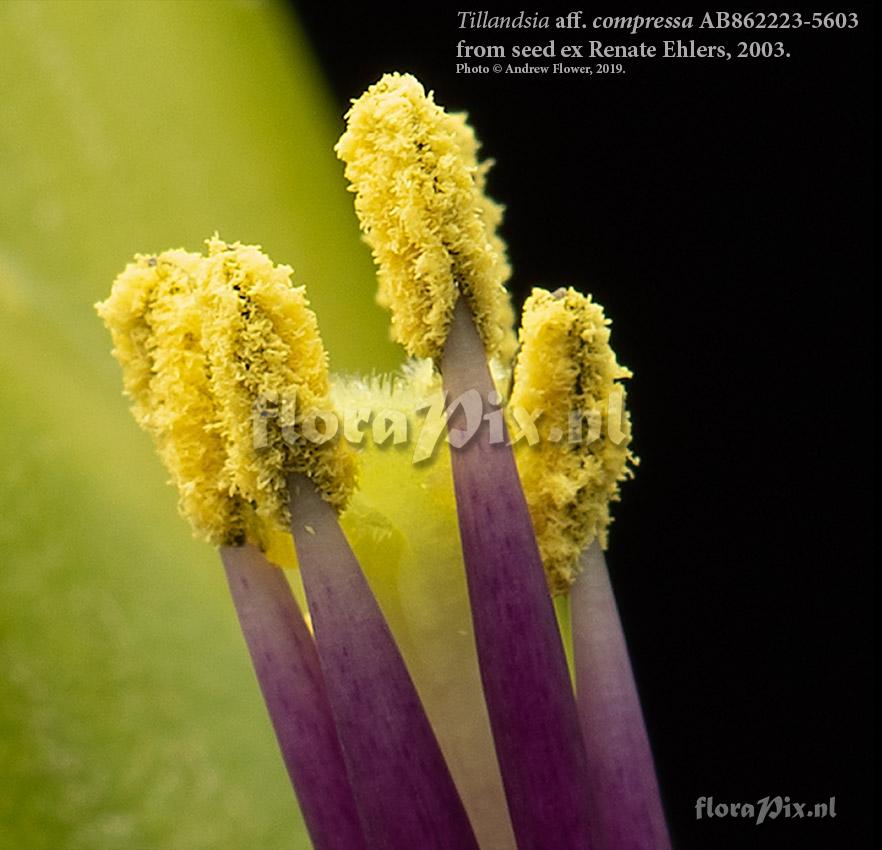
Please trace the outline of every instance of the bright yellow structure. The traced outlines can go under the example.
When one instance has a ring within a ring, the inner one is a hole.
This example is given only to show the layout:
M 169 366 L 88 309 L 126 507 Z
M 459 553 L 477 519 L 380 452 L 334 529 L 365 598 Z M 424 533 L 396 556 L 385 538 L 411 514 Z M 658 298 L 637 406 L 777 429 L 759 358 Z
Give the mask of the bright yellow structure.
M 446 341 L 456 299 L 465 296 L 489 355 L 507 359 L 514 352 L 513 313 L 504 284 L 510 274 L 503 243 L 495 231 L 502 217 L 502 209 L 483 192 L 490 163 L 477 163 L 478 142 L 464 115 L 447 114 L 411 75 L 388 74 L 354 102 L 347 116 L 348 125 L 336 148 L 355 196 L 355 208 L 378 267 L 378 301 L 392 311 L 392 335 L 413 356 L 439 359 Z
M 516 443 L 516 458 L 524 492 L 528 503 L 551 590 L 556 593 L 566 592 L 576 577 L 579 555 L 595 537 L 605 549 L 610 516 L 609 503 L 619 499 L 619 482 L 632 475 L 628 463 L 637 463 L 630 450 L 631 428 L 621 381 L 632 374 L 618 363 L 609 343 L 609 323 L 599 305 L 571 288 L 553 293 L 535 288 L 524 306 L 519 349 L 509 410 L 519 409 L 532 416 L 541 411 L 535 422 L 538 438 L 531 446 L 526 439 Z M 513 432 L 520 430 L 512 414 Z
M 135 419 L 154 439 L 161 458 L 179 492 L 179 508 L 199 537 L 216 544 L 235 544 L 247 540 L 265 548 L 269 539 L 288 527 L 286 474 L 297 471 L 310 477 L 330 503 L 342 510 L 355 484 L 355 457 L 340 439 L 324 439 L 322 417 L 332 413 L 327 357 L 303 287 L 292 286 L 290 267 L 276 266 L 255 246 L 226 243 L 216 237 L 208 241 L 208 256 L 173 250 L 154 256 L 138 255 L 115 280 L 109 299 L 95 306 L 112 334 L 114 355 L 122 367 L 125 393 L 132 399 Z M 312 429 L 310 440 L 301 433 L 307 421 Z

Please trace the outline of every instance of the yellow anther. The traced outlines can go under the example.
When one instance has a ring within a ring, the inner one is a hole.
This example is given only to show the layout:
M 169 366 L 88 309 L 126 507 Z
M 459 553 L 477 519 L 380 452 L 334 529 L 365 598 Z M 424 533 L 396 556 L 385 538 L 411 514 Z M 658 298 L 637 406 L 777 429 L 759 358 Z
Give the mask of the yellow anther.
M 504 284 L 510 274 L 504 245 L 495 232 L 503 210 L 483 193 L 489 163 L 477 164 L 477 143 L 464 115 L 447 114 L 411 75 L 388 74 L 351 105 L 347 127 L 336 148 L 356 197 L 355 207 L 378 268 L 379 287 L 378 300 L 392 311 L 392 334 L 412 356 L 439 358 L 443 350 L 458 295 L 465 296 L 489 355 L 510 356 L 514 348 L 511 305 Z
M 632 374 L 618 363 L 609 343 L 609 323 L 599 305 L 572 289 L 549 292 L 535 288 L 524 307 L 510 409 L 513 433 L 520 431 L 516 419 L 534 423 L 538 439 L 520 441 L 516 447 L 517 464 L 552 591 L 565 592 L 575 578 L 580 553 L 596 537 L 605 548 L 610 515 L 609 503 L 619 499 L 619 482 L 632 475 L 629 465 L 637 462 L 630 450 L 631 436 L 630 419 L 624 407 L 625 391 L 620 381 Z

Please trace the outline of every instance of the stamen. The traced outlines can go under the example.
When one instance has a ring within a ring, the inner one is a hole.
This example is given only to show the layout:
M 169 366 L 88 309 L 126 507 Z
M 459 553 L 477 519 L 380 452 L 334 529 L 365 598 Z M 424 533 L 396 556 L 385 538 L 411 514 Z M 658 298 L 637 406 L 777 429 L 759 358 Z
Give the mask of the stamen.
M 522 445 L 516 457 L 551 589 L 559 593 L 570 592 L 573 657 L 579 715 L 589 763 L 588 792 L 591 808 L 591 833 L 594 850 L 617 850 L 625 846 L 663 850 L 670 845 L 651 753 L 629 658 L 602 550 L 606 545 L 610 501 L 618 499 L 620 482 L 632 474 L 631 430 L 620 382 L 631 374 L 619 365 L 609 343 L 609 323 L 598 304 L 571 289 L 549 293 L 536 289 L 525 304 L 511 404 L 529 410 L 541 407 L 544 413 L 537 423 L 540 439 L 535 446 Z
M 475 163 L 475 139 L 460 117 L 448 116 L 414 78 L 395 74 L 384 77 L 353 104 L 337 153 L 345 160 L 363 230 L 377 261 L 381 301 L 393 310 L 393 334 L 411 354 L 430 357 L 439 363 L 450 402 L 476 390 L 485 401 L 495 391 L 486 357 L 507 350 L 505 324 L 512 318 L 502 284 L 509 271 L 501 266 L 500 242 L 492 231 L 500 216 L 483 194 L 484 176 Z M 509 445 L 491 445 L 487 421 L 474 437 L 451 455 L 461 539 L 484 692 L 516 840 L 520 848 L 578 848 L 587 846 L 586 760 L 566 662 L 529 515 Z M 461 433 L 457 419 L 447 423 L 452 443 Z

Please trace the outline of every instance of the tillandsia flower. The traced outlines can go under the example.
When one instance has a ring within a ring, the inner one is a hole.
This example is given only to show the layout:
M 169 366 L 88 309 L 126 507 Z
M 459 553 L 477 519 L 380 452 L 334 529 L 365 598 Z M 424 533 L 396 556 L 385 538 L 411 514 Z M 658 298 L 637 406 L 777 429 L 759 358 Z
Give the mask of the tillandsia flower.
M 637 696 L 600 553 L 619 482 L 629 474 L 630 430 L 620 380 L 628 376 L 609 348 L 609 327 L 599 306 L 574 291 L 534 292 L 525 307 L 517 358 L 504 245 L 496 233 L 502 210 L 484 194 L 488 164 L 477 161 L 478 144 L 464 117 L 445 113 L 413 76 L 388 74 L 354 103 L 337 150 L 345 163 L 360 220 L 378 267 L 379 300 L 392 311 L 392 334 L 414 358 L 393 377 L 331 376 L 315 317 L 290 268 L 273 264 L 257 247 L 210 238 L 205 256 L 180 250 L 135 257 L 97 310 L 109 327 L 135 418 L 152 435 L 196 534 L 219 547 L 234 603 L 289 774 L 316 848 L 540 850 L 666 846 L 665 827 Z M 551 596 L 571 591 L 577 697 L 572 684 Z M 449 451 L 438 449 L 446 427 Z

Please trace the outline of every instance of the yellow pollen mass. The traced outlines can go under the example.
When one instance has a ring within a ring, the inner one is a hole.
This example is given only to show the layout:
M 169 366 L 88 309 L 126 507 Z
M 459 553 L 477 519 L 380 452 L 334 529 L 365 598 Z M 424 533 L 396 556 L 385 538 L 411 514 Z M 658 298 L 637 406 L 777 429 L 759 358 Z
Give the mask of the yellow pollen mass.
M 531 446 L 525 438 L 516 444 L 516 459 L 551 591 L 565 593 L 577 575 L 579 555 L 596 537 L 605 549 L 610 518 L 609 502 L 619 500 L 619 483 L 633 474 L 631 467 L 638 462 L 631 452 L 631 422 L 625 407 L 625 392 L 621 381 L 632 374 L 618 363 L 610 344 L 609 323 L 599 305 L 571 288 L 552 293 L 536 288 L 524 304 L 520 340 L 509 411 L 513 434 L 521 433 L 516 411 L 523 421 L 542 410 L 535 423 L 538 438 Z
M 347 116 L 347 128 L 336 147 L 355 197 L 355 209 L 378 268 L 378 301 L 392 311 L 392 335 L 412 356 L 438 358 L 442 354 L 457 297 L 466 297 L 489 355 L 508 359 L 514 351 L 513 312 L 504 284 L 510 274 L 504 243 L 496 233 L 503 209 L 484 193 L 489 162 L 478 164 L 478 143 L 464 115 L 446 113 L 412 75 L 387 74 L 354 102 Z
M 157 256 L 137 256 L 116 279 L 109 298 L 95 307 L 110 331 L 135 419 L 151 436 L 179 494 L 179 510 L 190 522 L 196 535 L 214 544 L 238 544 L 247 540 L 263 547 L 288 528 L 286 474 L 297 471 L 310 476 L 330 503 L 341 510 L 355 484 L 355 456 L 338 440 L 303 440 L 296 428 L 316 412 L 330 414 L 328 362 L 304 289 L 291 284 L 291 268 L 275 265 L 257 247 L 226 243 L 215 237 L 208 242 L 208 256 L 169 250 Z

